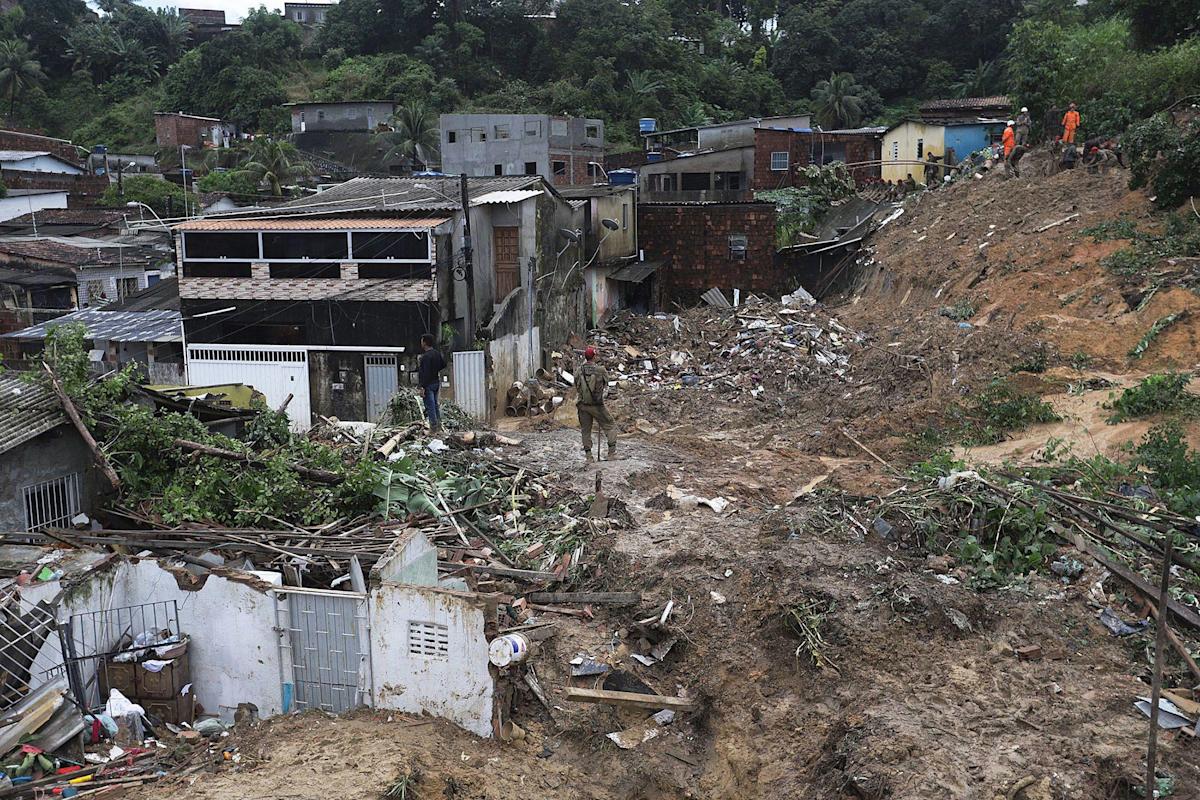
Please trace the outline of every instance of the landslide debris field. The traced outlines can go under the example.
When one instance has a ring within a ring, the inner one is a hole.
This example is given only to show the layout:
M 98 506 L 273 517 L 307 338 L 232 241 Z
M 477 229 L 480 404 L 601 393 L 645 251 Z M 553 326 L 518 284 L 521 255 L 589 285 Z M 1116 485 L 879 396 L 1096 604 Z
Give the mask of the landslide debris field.
M 504 456 L 577 492 L 592 493 L 598 472 L 618 525 L 590 545 L 600 552 L 579 590 L 640 592 L 640 604 L 531 615 L 558 628 L 530 660 L 535 680 L 515 679 L 512 719 L 525 734 L 516 741 L 481 740 L 441 721 L 362 711 L 340 719 L 313 712 L 237 728 L 177 777 L 143 790 L 156 798 L 317 797 L 496 798 L 957 798 L 1046 800 L 1138 797 L 1150 722 L 1133 704 L 1150 693 L 1161 542 L 1171 534 L 1177 553 L 1167 618 L 1179 644 L 1164 650 L 1164 687 L 1189 729 L 1196 722 L 1199 677 L 1183 652 L 1200 652 L 1195 485 L 1200 469 L 1188 371 L 1199 360 L 1193 279 L 1197 218 L 1158 216 L 1121 170 L 1095 175 L 1079 170 L 1045 178 L 968 180 L 913 198 L 865 243 L 851 290 L 816 306 L 754 298 L 734 310 L 703 307 L 656 319 L 621 315 L 595 337 L 615 386 L 622 458 L 584 467 L 568 400 L 555 415 L 508 421 L 502 432 L 523 442 Z M 1200 797 L 1199 747 L 1187 728 L 1159 731 L 1160 796 Z M 566 686 L 602 687 L 693 698 L 699 710 L 668 715 L 565 701 Z M 577 677 L 579 659 L 598 662 L 593 676 Z

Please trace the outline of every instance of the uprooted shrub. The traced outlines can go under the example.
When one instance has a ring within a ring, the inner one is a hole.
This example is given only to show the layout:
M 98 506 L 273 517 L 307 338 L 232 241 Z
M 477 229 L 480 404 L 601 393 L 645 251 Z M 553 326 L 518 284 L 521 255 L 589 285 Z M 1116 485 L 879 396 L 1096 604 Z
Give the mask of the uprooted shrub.
M 1009 432 L 1026 428 L 1033 424 L 1058 421 L 1060 417 L 1051 406 L 1035 394 L 1020 392 L 1005 379 L 999 377 L 993 379 L 982 391 L 977 394 L 965 413 L 966 418 L 962 429 L 963 443 L 969 446 L 994 444 L 1003 441 Z
M 1112 424 L 1162 413 L 1195 410 L 1200 399 L 1186 392 L 1192 376 L 1188 373 L 1167 372 L 1150 375 L 1134 386 L 1126 389 L 1119 395 L 1115 396 L 1105 406 L 1113 411 L 1107 421 Z

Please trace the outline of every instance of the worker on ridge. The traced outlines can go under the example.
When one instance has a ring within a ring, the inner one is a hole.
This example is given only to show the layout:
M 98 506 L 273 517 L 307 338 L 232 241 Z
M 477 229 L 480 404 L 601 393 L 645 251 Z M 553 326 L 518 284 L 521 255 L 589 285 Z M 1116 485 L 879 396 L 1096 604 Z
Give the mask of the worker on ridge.
M 1031 118 L 1027 107 L 1022 107 L 1019 114 L 1016 117 L 1015 123 L 1016 145 L 1027 145 L 1031 128 Z
M 1062 143 L 1073 144 L 1075 141 L 1075 134 L 1077 129 L 1081 123 L 1081 118 L 1075 103 L 1071 102 L 1067 111 L 1062 119 L 1063 131 L 1061 139 Z
M 1002 135 L 1002 142 L 1004 158 L 1007 161 L 1012 151 L 1016 144 L 1016 137 L 1013 120 L 1008 120 Z
M 575 384 L 577 391 L 577 410 L 586 462 L 593 462 L 592 447 L 592 425 L 595 420 L 607 438 L 607 458 L 612 459 L 616 451 L 616 438 L 615 423 L 604 404 L 604 393 L 608 383 L 607 371 L 595 362 L 596 352 L 595 347 L 589 346 L 584 351 L 585 363 L 576 378 Z

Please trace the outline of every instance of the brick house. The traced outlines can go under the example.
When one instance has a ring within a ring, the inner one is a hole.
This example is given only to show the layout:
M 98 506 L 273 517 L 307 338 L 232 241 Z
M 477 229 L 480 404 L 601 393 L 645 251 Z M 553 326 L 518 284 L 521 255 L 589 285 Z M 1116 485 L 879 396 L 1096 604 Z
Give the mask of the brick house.
M 464 211 L 458 178 L 359 178 L 270 210 L 237 212 L 184 222 L 176 226 L 180 300 L 184 318 L 188 379 L 193 383 L 245 382 L 254 386 L 277 408 L 290 395 L 287 412 L 295 428 L 308 429 L 315 413 L 345 420 L 378 420 L 398 386 L 413 383 L 419 336 L 451 328 L 460 347 L 485 340 L 470 404 L 453 383 L 456 402 L 488 413 L 514 380 L 525 379 L 542 365 L 540 340 L 559 341 L 588 328 L 586 293 L 581 275 L 582 246 L 559 232 L 580 230 L 583 215 L 539 176 L 468 179 L 468 207 Z M 464 220 L 469 213 L 473 270 L 465 270 Z M 493 392 L 485 392 L 484 361 Z
M 829 164 L 837 161 L 860 165 L 849 168 L 851 174 L 859 184 L 879 181 L 881 173 L 880 163 L 884 128 L 869 128 L 827 131 L 817 130 L 803 131 L 760 128 L 755 130 L 753 188 L 758 191 L 801 186 L 805 183 L 797 170 L 812 164 Z
M 41 135 L 30 132 L 8 129 L 0 131 L 0 150 L 12 151 L 46 152 L 71 163 L 80 164 L 80 149 L 70 141 Z
M 656 276 L 657 306 L 694 305 L 700 302 L 700 295 L 714 287 L 720 288 L 731 299 L 734 288 L 746 292 L 781 293 L 796 288 L 789 285 L 787 272 L 776 261 L 776 212 L 774 204 L 761 202 L 735 203 L 639 203 L 638 208 L 639 245 L 645 252 L 646 261 L 659 263 Z
M 237 136 L 236 126 L 232 123 L 223 121 L 217 118 L 186 114 L 179 112 L 154 112 L 154 120 L 157 146 L 165 148 L 177 148 L 182 145 L 190 148 L 229 147 Z

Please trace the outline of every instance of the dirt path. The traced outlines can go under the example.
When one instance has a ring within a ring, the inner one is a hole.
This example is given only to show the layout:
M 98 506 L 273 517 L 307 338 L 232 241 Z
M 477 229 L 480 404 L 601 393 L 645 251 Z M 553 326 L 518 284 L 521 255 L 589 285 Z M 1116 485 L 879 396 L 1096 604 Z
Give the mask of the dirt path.
M 1131 706 L 1146 687 L 1132 676 L 1137 646 L 1109 635 L 1085 599 L 1099 573 L 1092 569 L 1072 584 L 1036 577 L 1024 589 L 979 594 L 925 570 L 924 558 L 863 532 L 870 520 L 844 520 L 830 532 L 817 535 L 811 498 L 781 508 L 823 474 L 823 486 L 859 487 L 880 478 L 868 460 L 803 457 L 781 444 L 770 450 L 689 427 L 650 436 L 639 433 L 622 438 L 622 460 L 584 466 L 571 428 L 524 432 L 520 463 L 557 472 L 576 489 L 589 492 L 599 470 L 606 494 L 623 502 L 636 524 L 619 533 L 601 581 L 610 588 L 638 588 L 644 595 L 641 611 L 674 600 L 672 622 L 680 639 L 664 661 L 646 668 L 629 657 L 629 644 L 615 635 L 639 616 L 637 608 L 600 613 L 594 622 L 565 618 L 534 666 L 553 702 L 549 711 L 527 692 L 514 699 L 513 718 L 528 732 L 524 741 L 508 744 L 477 739 L 447 724 L 361 712 L 339 720 L 316 714 L 277 719 L 232 736 L 241 759 L 135 795 L 161 799 L 378 797 L 406 768 L 420 772 L 409 798 L 821 798 L 1010 798 L 1012 786 L 1031 777 L 1024 799 L 1126 797 L 1123 780 L 1139 773 L 1148 723 Z M 570 659 L 579 652 L 605 659 L 663 693 L 686 692 L 703 700 L 703 712 L 682 716 L 636 749 L 620 750 L 604 736 L 645 720 L 643 715 L 563 702 L 559 691 L 568 681 Z M 800 606 L 823 610 L 821 668 L 797 649 L 800 639 L 784 625 L 784 610 Z M 1162 758 L 1181 786 L 1200 786 L 1193 742 L 1166 736 Z M 732 503 L 722 515 L 707 508 L 668 508 L 667 486 L 706 497 L 721 495 Z M 1013 648 L 1031 643 L 1042 647 L 1038 660 L 1018 660 Z

